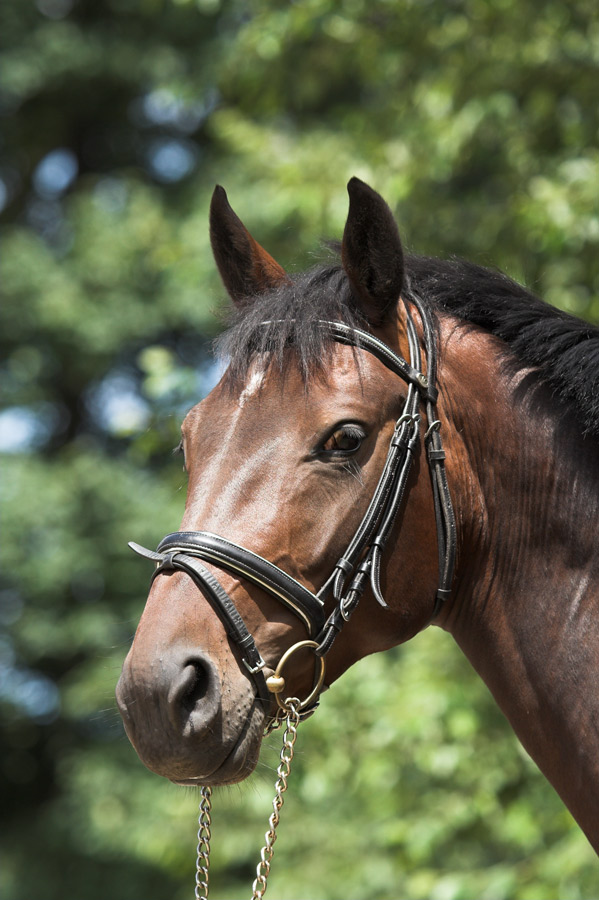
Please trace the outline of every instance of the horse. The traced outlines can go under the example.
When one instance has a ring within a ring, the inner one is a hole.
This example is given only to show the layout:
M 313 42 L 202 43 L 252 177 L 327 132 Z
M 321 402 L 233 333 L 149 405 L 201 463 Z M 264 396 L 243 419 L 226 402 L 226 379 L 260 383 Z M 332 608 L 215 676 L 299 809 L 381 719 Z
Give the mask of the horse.
M 382 196 L 355 177 L 348 184 L 349 212 L 335 257 L 293 277 L 258 244 L 234 212 L 222 187 L 215 188 L 210 209 L 210 243 L 234 312 L 218 349 L 229 362 L 220 383 L 184 417 L 181 445 L 188 477 L 187 499 L 180 531 L 163 539 L 156 552 L 131 546 L 157 563 L 149 595 L 116 690 L 127 735 L 146 767 L 180 785 L 228 785 L 246 778 L 257 764 L 262 737 L 289 695 L 310 716 L 322 692 L 362 657 L 399 645 L 431 625 L 448 630 L 490 690 L 523 746 L 556 790 L 597 852 L 599 848 L 599 556 L 595 532 L 599 514 L 599 329 L 550 306 L 505 275 L 462 260 L 442 260 L 405 253 L 393 214 Z

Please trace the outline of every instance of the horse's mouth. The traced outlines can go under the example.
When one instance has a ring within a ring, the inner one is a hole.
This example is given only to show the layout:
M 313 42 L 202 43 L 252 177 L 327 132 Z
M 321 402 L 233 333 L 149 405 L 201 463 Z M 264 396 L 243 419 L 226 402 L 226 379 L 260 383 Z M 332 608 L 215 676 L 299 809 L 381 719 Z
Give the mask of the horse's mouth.
M 220 786 L 231 785 L 239 782 L 251 775 L 258 763 L 265 719 L 264 711 L 259 703 L 254 703 L 245 721 L 233 746 L 224 759 L 218 762 L 215 767 L 210 767 L 208 774 L 196 774 L 200 767 L 193 759 L 188 761 L 185 767 L 186 771 L 177 771 L 170 774 L 163 772 L 172 782 L 180 786 Z

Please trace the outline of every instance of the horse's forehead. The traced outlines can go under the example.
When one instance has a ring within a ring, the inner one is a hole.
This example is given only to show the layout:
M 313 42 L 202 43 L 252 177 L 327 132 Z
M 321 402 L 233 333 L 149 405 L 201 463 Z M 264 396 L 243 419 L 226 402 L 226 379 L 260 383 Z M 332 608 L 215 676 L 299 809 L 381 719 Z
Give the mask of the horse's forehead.
M 337 344 L 322 370 L 306 383 L 300 372 L 299 366 L 291 366 L 283 372 L 270 355 L 256 356 L 249 365 L 244 383 L 234 392 L 225 384 L 226 379 L 206 398 L 189 412 L 186 420 L 191 424 L 207 415 L 211 417 L 217 411 L 220 422 L 234 418 L 239 425 L 248 413 L 251 419 L 254 411 L 265 411 L 274 402 L 282 416 L 293 411 L 293 416 L 297 416 L 302 409 L 308 412 L 311 407 L 320 407 L 324 401 L 327 406 L 337 398 L 342 398 L 346 401 L 363 401 L 367 396 L 371 399 L 385 391 L 385 379 L 389 377 L 389 371 L 368 353 L 356 355 L 352 347 Z M 267 414 L 272 414 L 271 408 Z

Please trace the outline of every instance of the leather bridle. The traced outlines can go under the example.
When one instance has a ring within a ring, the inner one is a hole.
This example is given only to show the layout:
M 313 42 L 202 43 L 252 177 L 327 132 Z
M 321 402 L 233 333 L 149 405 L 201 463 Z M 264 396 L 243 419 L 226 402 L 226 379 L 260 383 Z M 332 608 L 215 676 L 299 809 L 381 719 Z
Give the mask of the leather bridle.
M 411 293 L 410 300 L 417 308 L 422 322 L 427 365 L 426 375 L 422 370 L 420 345 L 409 305 L 405 302 L 410 364 L 370 333 L 337 322 L 325 321 L 318 323 L 335 341 L 370 352 L 409 386 L 402 413 L 396 423 L 383 470 L 368 508 L 352 539 L 327 580 L 317 593 L 312 592 L 273 563 L 225 538 L 208 532 L 178 532 L 165 536 L 155 552 L 132 542 L 128 545 L 137 553 L 156 562 L 153 579 L 162 573 L 177 570 L 189 575 L 220 617 L 230 638 L 239 648 L 243 663 L 255 681 L 258 696 L 268 705 L 273 692 L 279 701 L 282 679 L 264 678 L 265 664 L 252 636 L 228 593 L 201 561 L 207 562 L 255 584 L 291 609 L 305 626 L 309 639 L 291 647 L 280 662 L 274 675 L 279 675 L 283 664 L 296 648 L 309 646 L 321 661 L 311 694 L 302 704 L 302 716 L 308 716 L 318 705 L 318 694 L 324 678 L 324 659 L 336 637 L 357 606 L 368 582 L 378 604 L 388 607 L 381 593 L 380 574 L 381 558 L 401 506 L 414 455 L 420 439 L 420 402 L 425 405 L 427 426 L 424 438 L 432 484 L 438 543 L 439 577 L 431 618 L 435 617 L 450 594 L 456 555 L 456 535 L 455 518 L 447 481 L 439 421 L 435 415 L 438 392 L 436 386 L 437 364 L 437 342 L 431 313 L 418 297 Z M 325 616 L 325 603 L 332 596 L 334 603 L 332 611 Z

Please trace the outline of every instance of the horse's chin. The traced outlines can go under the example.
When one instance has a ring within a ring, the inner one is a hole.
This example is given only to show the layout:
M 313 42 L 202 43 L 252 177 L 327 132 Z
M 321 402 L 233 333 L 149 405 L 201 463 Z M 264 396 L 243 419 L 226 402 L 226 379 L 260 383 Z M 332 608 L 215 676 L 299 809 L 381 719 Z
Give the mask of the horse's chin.
M 176 772 L 159 772 L 177 785 L 186 786 L 218 786 L 231 785 L 242 781 L 252 774 L 258 762 L 265 720 L 265 713 L 258 705 L 254 705 L 243 725 L 232 748 L 224 759 L 218 761 L 215 754 L 211 754 L 210 763 L 206 765 L 205 758 L 187 761 L 184 770 L 179 765 Z

